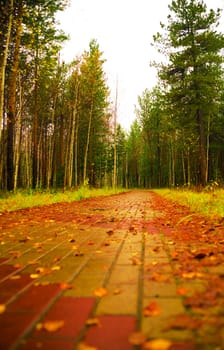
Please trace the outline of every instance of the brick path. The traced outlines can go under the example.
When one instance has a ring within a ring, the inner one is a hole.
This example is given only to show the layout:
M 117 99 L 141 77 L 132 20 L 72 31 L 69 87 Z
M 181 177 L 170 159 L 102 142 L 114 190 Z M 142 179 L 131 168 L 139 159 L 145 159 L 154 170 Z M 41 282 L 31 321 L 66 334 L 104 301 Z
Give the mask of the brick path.
M 148 191 L 133 191 L 128 193 L 102 198 L 86 200 L 76 203 L 55 205 L 43 208 L 34 208 L 0 216 L 1 238 L 0 279 L 0 304 L 6 306 L 6 310 L 0 314 L 0 350 L 12 349 L 33 350 L 33 349 L 54 350 L 80 349 L 119 350 L 144 349 L 143 345 L 132 345 L 136 342 L 129 336 L 134 332 L 141 331 L 148 340 L 165 339 L 171 341 L 170 350 L 183 350 L 206 349 L 195 345 L 194 327 L 178 328 L 167 328 L 167 322 L 179 315 L 187 314 L 183 302 L 183 298 L 177 291 L 179 287 L 177 279 L 174 275 L 172 262 L 170 258 L 174 242 L 161 231 L 162 213 L 152 208 L 152 193 Z M 149 316 L 143 312 L 149 305 Z M 221 349 L 221 347 L 211 347 L 207 349 Z M 136 343 L 140 342 L 138 332 Z M 162 229 L 169 231 L 172 227 Z

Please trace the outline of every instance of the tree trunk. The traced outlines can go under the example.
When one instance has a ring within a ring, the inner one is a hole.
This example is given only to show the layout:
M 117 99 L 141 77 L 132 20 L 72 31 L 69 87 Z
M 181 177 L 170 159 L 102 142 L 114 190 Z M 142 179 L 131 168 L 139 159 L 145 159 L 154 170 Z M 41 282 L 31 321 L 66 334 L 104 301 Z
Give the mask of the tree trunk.
M 22 30 L 22 26 L 23 8 L 22 0 L 20 0 L 18 4 L 18 10 L 16 23 L 15 46 L 14 51 L 9 80 L 8 97 L 8 103 L 7 126 L 7 186 L 8 190 L 13 190 L 14 186 L 14 135 L 15 121 L 16 99 L 16 85 L 17 79 L 16 81 L 17 76 L 19 60 L 19 53 Z
M 86 148 L 85 146 L 84 160 L 83 177 L 83 184 L 85 185 L 87 181 L 87 163 L 89 148 L 90 140 L 91 128 L 92 124 L 93 110 L 93 95 L 92 93 L 91 104 L 89 116 L 88 130 L 87 135 Z
M 3 33 L 2 38 L 0 57 L 0 143 L 1 145 L 2 135 L 2 131 L 4 107 L 4 100 L 5 78 L 5 73 L 7 64 L 7 60 L 9 47 L 11 31 L 13 14 L 13 0 L 8 0 L 8 4 L 6 6 L 3 1 L 3 5 L 1 4 L 0 8 L 2 13 L 2 16 L 4 16 L 4 20 L 1 26 L 7 25 L 7 29 L 5 33 Z M 7 8 L 1 8 L 4 6 L 8 7 Z M 4 31 L 3 27 L 0 29 Z M 4 9 L 4 14 L 3 12 Z
M 118 91 L 118 84 L 116 84 L 116 94 L 115 101 L 114 118 L 114 161 L 113 178 L 113 188 L 116 188 L 117 186 L 117 109 Z
M 203 124 L 203 120 L 202 113 L 200 109 L 198 109 L 197 112 L 197 120 L 199 135 L 199 149 L 200 155 L 199 153 L 200 169 L 200 184 L 203 186 L 205 186 L 207 182 L 206 175 L 206 159 L 205 142 L 205 138 Z
M 17 188 L 18 178 L 18 174 L 20 157 L 21 139 L 21 120 L 23 101 L 23 90 L 21 85 L 20 76 L 19 79 L 19 108 L 16 119 L 16 126 L 15 137 L 14 156 L 14 162 L 15 166 L 14 177 L 14 190 L 15 192 Z

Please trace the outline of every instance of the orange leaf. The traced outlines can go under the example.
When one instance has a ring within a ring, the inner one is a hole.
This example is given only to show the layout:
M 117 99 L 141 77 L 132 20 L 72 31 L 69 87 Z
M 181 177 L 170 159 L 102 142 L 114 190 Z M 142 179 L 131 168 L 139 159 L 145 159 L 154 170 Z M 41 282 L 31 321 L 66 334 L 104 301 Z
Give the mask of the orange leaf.
M 98 350 L 98 348 L 94 347 L 82 342 L 83 343 L 79 343 L 78 346 L 77 350 Z
M 50 269 L 53 271 L 58 271 L 62 268 L 59 266 L 54 266 Z
M 108 293 L 106 289 L 102 287 L 98 287 L 100 288 L 96 288 L 94 292 L 94 295 L 98 297 L 102 297 L 107 295 Z
M 86 323 L 87 326 L 93 326 L 98 325 L 99 327 L 100 323 L 100 322 L 98 318 L 91 318 L 87 320 Z
M 187 294 L 188 290 L 187 288 L 181 287 L 183 288 L 178 288 L 177 290 L 177 294 L 183 296 Z
M 144 308 L 143 312 L 144 316 L 156 316 L 160 314 L 161 313 L 161 309 L 159 305 L 155 302 L 151 302 Z
M 157 339 L 149 341 L 144 344 L 144 350 L 168 350 L 170 349 L 172 344 L 171 341 L 170 341 L 166 339 Z
M 132 257 L 131 260 L 132 260 L 132 264 L 135 265 L 142 265 L 142 261 L 138 258 L 136 257 Z
M 0 314 L 3 314 L 6 310 L 6 305 L 4 304 L 0 304 Z
M 71 289 L 74 287 L 72 285 L 64 282 L 60 283 L 60 289 L 63 290 Z
M 36 329 L 39 330 L 43 329 L 49 332 L 54 332 L 60 329 L 64 326 L 64 321 L 62 320 L 55 320 L 53 321 L 46 321 L 43 323 L 41 323 L 37 324 L 37 325 Z

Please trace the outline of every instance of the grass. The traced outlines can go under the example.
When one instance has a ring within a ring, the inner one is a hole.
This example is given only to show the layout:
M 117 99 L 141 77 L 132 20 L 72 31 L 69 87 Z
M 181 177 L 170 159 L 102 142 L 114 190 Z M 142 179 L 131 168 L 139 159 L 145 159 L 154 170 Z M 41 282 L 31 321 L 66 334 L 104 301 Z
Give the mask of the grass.
M 37 206 L 49 205 L 54 203 L 65 202 L 70 202 L 85 199 L 92 197 L 106 196 L 126 191 L 127 190 L 119 188 L 115 189 L 109 188 L 95 189 L 91 189 L 87 186 L 83 186 L 76 190 L 70 191 L 60 191 L 53 193 L 49 191 L 44 192 L 32 191 L 19 191 L 16 193 L 11 193 L 7 194 L 0 199 L 0 213 L 8 211 L 12 211 L 24 208 L 32 207 Z
M 212 217 L 216 216 L 220 217 L 224 217 L 224 189 L 215 189 L 214 191 L 206 192 L 198 192 L 190 190 L 175 189 L 169 190 L 171 189 L 159 189 L 154 191 L 155 192 L 170 200 L 186 206 L 190 209 L 191 212 L 200 213 L 208 217 Z

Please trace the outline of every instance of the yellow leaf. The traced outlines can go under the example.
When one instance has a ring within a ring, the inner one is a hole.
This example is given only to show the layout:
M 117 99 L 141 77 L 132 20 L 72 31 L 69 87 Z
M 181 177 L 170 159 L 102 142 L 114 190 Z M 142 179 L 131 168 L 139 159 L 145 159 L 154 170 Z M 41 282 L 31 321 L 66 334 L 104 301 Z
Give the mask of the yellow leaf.
M 39 330 L 42 329 L 44 329 L 49 332 L 54 332 L 58 330 L 64 326 L 64 321 L 62 320 L 55 320 L 53 321 L 47 321 L 41 324 L 39 324 Z
M 118 288 L 116 288 L 113 292 L 114 295 L 118 295 L 122 293 L 122 289 Z
M 3 314 L 6 310 L 6 305 L 4 304 L 0 304 L 0 314 Z
M 72 285 L 64 282 L 63 282 L 61 283 L 60 284 L 60 289 L 62 290 L 66 290 L 71 289 L 74 287 Z
M 38 274 L 31 274 L 30 277 L 32 279 L 36 279 L 40 277 L 40 275 Z
M 106 289 L 102 287 L 98 287 L 100 288 L 96 288 L 94 291 L 94 295 L 98 297 L 102 297 L 107 295 L 108 293 Z
M 170 349 L 172 344 L 171 341 L 170 341 L 166 339 L 154 339 L 156 340 L 149 341 L 144 344 L 144 350 L 168 350 Z
M 13 276 L 12 277 L 11 275 L 10 280 L 17 280 L 21 278 L 21 276 L 19 275 L 15 275 Z
M 79 343 L 77 349 L 78 350 L 98 350 L 98 348 L 91 346 L 88 345 L 88 344 L 81 342 L 83 343 Z
M 53 271 L 58 271 L 62 268 L 59 266 L 54 266 L 50 269 Z
M 151 302 L 144 308 L 143 312 L 144 316 L 156 316 L 160 314 L 161 312 L 160 306 L 155 302 Z
M 93 326 L 98 325 L 99 327 L 100 323 L 100 322 L 98 318 L 89 318 L 91 319 L 87 319 L 86 324 L 88 326 Z

